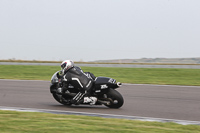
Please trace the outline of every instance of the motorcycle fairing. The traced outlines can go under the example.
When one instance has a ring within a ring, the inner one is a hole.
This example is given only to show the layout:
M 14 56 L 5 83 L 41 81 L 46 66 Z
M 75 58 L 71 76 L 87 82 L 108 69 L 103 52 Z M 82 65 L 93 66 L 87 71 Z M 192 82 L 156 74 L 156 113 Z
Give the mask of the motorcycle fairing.
M 97 77 L 95 81 L 94 93 L 95 92 L 97 94 L 103 94 L 107 92 L 109 88 L 116 88 L 116 80 L 111 78 L 105 77 Z

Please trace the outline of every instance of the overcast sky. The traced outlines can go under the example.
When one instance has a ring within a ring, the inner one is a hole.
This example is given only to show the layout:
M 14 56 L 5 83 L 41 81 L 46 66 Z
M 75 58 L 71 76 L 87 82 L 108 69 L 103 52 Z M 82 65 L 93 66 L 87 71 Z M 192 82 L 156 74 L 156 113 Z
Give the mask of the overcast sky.
M 70 59 L 76 61 L 88 61 L 114 59 L 127 59 L 150 58 L 169 58 L 192 57 L 200 57 L 200 0 L 0 0 L 0 59 L 12 59 L 10 58 L 29 60 L 61 60 Z

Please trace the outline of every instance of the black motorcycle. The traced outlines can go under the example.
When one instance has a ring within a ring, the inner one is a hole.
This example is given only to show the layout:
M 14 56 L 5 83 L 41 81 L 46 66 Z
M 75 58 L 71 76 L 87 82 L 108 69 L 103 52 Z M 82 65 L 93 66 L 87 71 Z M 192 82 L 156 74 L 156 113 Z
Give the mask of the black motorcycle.
M 106 77 L 96 77 L 95 81 L 94 79 L 94 84 L 91 92 L 91 96 L 95 97 L 98 99 L 95 105 L 104 105 L 110 108 L 119 108 L 123 105 L 124 101 L 124 100 L 121 94 L 117 91 L 115 89 L 120 87 L 122 85 L 119 81 L 118 84 L 115 79 L 110 78 Z M 73 97 L 79 92 L 79 90 L 73 86 L 69 84 L 68 89 L 65 91 L 63 97 L 62 95 L 62 100 L 60 100 L 61 95 L 57 93 L 58 91 L 58 89 L 62 83 L 62 80 L 57 77 L 57 76 L 60 71 L 58 71 L 52 76 L 51 80 L 50 91 L 56 101 L 64 105 L 71 105 L 72 103 L 70 102 Z M 82 103 L 80 104 L 84 104 L 86 103 Z

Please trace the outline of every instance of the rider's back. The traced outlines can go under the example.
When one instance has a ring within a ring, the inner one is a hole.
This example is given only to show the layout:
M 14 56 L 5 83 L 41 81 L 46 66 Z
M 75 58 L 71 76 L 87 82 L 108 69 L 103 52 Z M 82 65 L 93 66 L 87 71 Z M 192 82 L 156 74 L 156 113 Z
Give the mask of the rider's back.
M 67 78 L 67 82 L 68 82 L 74 86 L 75 87 L 80 89 L 83 88 L 87 88 L 88 83 L 92 80 L 91 79 L 87 77 L 79 67 L 75 66 L 69 70 L 65 75 L 66 80 Z

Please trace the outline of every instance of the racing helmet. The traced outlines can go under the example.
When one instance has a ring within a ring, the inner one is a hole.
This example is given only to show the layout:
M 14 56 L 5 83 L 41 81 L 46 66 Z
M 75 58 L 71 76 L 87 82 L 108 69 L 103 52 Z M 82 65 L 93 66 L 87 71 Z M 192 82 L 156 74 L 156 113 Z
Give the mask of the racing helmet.
M 70 60 L 64 60 L 61 64 L 61 69 L 63 74 L 69 70 L 70 69 L 74 67 L 74 62 Z

